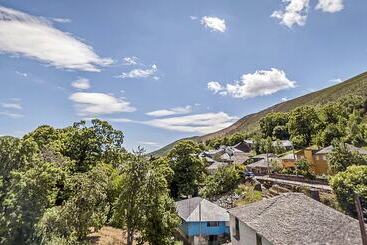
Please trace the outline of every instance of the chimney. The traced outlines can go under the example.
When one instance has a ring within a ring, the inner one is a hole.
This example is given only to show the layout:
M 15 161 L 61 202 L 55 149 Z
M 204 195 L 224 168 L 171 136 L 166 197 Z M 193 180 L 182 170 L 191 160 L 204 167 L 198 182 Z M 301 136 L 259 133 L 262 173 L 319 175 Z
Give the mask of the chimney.
M 308 191 L 310 191 L 310 197 L 315 200 L 318 201 L 320 201 L 320 197 L 319 190 L 315 189 L 316 188 L 312 188 Z

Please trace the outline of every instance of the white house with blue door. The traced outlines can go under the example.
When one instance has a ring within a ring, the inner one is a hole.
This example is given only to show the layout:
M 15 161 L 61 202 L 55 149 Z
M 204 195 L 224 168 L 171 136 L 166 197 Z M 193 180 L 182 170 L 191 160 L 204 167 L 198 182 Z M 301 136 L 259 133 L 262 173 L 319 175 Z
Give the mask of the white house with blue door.
M 207 244 L 214 245 L 223 243 L 225 241 L 229 240 L 230 231 L 229 226 L 229 215 L 226 209 L 222 208 L 215 204 L 207 200 L 200 197 L 195 197 L 176 202 L 176 206 L 177 212 L 182 221 L 179 231 L 181 235 L 187 243 L 195 245 L 200 244 Z

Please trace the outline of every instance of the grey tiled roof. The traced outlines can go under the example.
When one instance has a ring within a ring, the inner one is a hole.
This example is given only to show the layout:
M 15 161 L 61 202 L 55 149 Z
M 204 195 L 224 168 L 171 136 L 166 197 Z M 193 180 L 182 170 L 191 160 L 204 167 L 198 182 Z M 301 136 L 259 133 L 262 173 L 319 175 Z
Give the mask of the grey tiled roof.
M 280 244 L 331 244 L 339 245 L 362 244 L 358 221 L 331 208 L 300 193 L 286 193 L 273 198 L 267 199 L 241 207 L 234 208 L 228 212 L 253 229 L 259 234 L 275 245 Z
M 350 144 L 345 144 L 348 150 L 352 152 L 357 152 L 361 154 L 367 155 L 367 150 L 361 149 L 363 148 L 359 148 Z M 333 146 L 331 145 L 327 147 L 326 147 L 315 153 L 316 154 L 328 154 L 332 152 L 333 148 Z
M 176 206 L 177 212 L 180 217 L 187 222 L 209 221 L 229 221 L 229 215 L 226 209 L 224 209 L 213 203 L 207 200 L 200 197 L 195 197 L 193 198 L 187 199 L 176 202 Z M 201 207 L 201 218 L 200 220 L 199 213 L 199 204 Z
M 229 166 L 228 165 L 228 163 L 224 162 L 222 162 L 214 161 L 211 165 L 206 168 L 206 169 L 211 170 L 215 170 L 221 167 Z
M 279 160 L 280 159 L 276 158 L 272 157 L 273 158 L 268 158 L 268 162 L 266 159 L 262 159 L 256 162 L 246 165 L 246 167 L 254 168 L 255 167 L 266 168 L 270 167 L 270 168 L 272 167 L 272 163 Z

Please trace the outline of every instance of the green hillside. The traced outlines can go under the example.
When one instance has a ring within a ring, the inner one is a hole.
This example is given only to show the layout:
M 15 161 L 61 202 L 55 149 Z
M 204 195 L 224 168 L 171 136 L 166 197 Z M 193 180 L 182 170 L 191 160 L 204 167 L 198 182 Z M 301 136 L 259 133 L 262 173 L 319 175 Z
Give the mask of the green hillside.
M 286 112 L 303 105 L 312 105 L 325 103 L 337 100 L 337 99 L 346 95 L 367 95 L 367 72 L 358 75 L 343 82 L 327 88 L 301 96 L 297 98 L 277 104 L 254 114 L 250 114 L 240 119 L 232 125 L 219 131 L 201 136 L 186 138 L 197 141 L 205 141 L 212 138 L 228 136 L 237 132 L 248 130 L 252 130 L 256 128 L 260 119 L 270 112 Z M 154 155 L 162 155 L 169 151 L 179 140 L 151 153 Z

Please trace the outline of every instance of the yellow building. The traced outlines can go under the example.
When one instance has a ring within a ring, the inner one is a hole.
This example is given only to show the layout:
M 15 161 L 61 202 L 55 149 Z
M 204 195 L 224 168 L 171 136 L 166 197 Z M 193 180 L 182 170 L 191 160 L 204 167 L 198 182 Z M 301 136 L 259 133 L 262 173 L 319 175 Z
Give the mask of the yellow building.
M 296 152 L 287 155 L 281 158 L 282 160 L 282 164 L 283 168 L 286 168 L 295 167 L 295 163 L 299 160 L 303 159 L 307 160 L 310 164 L 310 167 L 313 172 L 317 175 L 327 174 L 328 170 L 328 163 L 326 159 L 326 156 L 320 155 L 321 156 L 315 154 L 319 151 L 317 148 L 313 147 L 309 147 L 304 149 L 295 151 Z
M 301 150 L 298 150 L 281 158 L 283 168 L 287 168 L 294 167 L 296 162 L 301 159 L 306 159 L 310 164 L 311 169 L 316 175 L 320 175 L 327 174 L 329 168 L 328 155 L 333 151 L 333 146 L 330 146 L 320 149 L 314 146 L 312 146 Z M 352 152 L 357 152 L 363 155 L 367 155 L 367 151 L 361 148 L 359 148 L 349 144 L 345 144 L 348 150 Z

